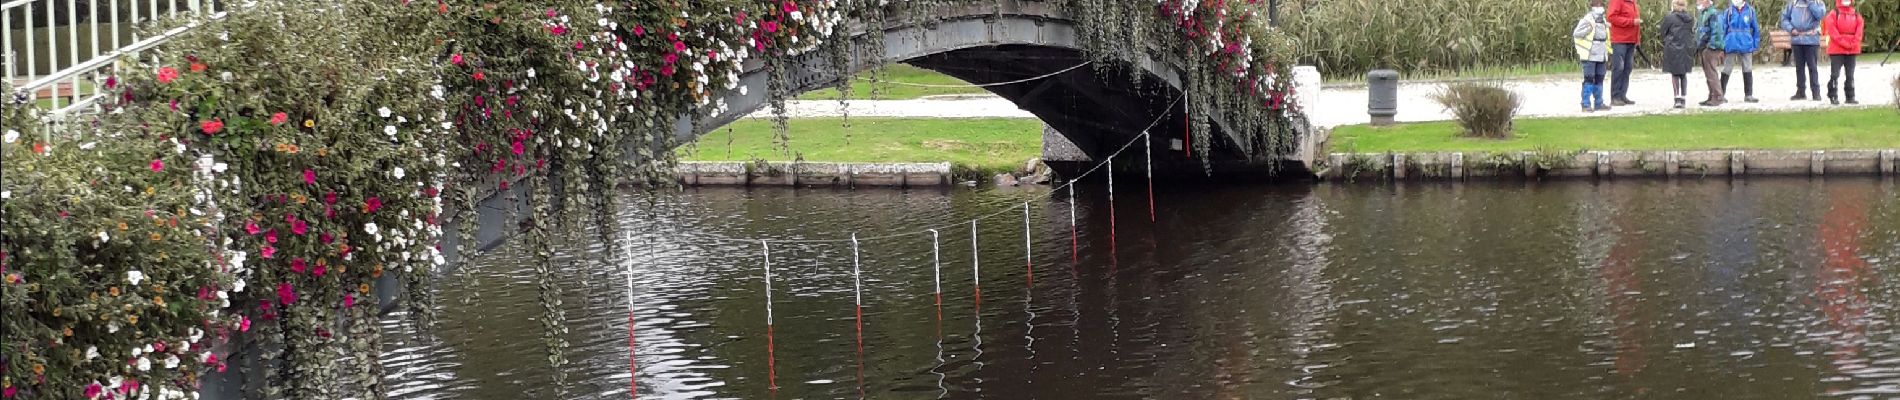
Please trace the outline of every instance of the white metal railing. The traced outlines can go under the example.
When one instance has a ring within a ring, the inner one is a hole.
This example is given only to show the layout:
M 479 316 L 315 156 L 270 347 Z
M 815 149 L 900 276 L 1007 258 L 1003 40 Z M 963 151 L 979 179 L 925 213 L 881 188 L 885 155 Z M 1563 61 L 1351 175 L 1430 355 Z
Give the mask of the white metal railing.
M 212 19 L 222 18 L 227 1 L 213 0 L 10 0 L 0 4 L 0 43 L 4 43 L 4 76 L 16 92 L 8 95 L 25 97 L 43 110 L 48 120 L 47 133 L 68 114 L 92 110 L 104 94 L 103 81 L 112 74 L 116 61 L 128 56 L 135 57 L 141 52 Z M 193 18 L 190 23 L 157 33 L 141 32 L 162 20 L 179 17 Z

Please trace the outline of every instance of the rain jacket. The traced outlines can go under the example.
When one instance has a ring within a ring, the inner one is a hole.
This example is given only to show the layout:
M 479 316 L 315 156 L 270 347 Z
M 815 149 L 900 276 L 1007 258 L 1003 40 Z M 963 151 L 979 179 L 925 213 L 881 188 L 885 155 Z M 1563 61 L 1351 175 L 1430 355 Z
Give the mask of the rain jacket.
M 1726 6 L 1720 18 L 1725 34 L 1723 46 L 1724 51 L 1728 53 L 1743 54 L 1753 53 L 1757 51 L 1760 38 L 1760 28 L 1756 11 L 1752 6 L 1746 4 L 1741 7 Z
M 1719 51 L 1723 51 L 1725 42 L 1725 25 L 1721 22 L 1725 7 L 1712 5 L 1702 11 L 1697 21 L 1696 34 L 1697 45 L 1703 49 Z
M 1641 39 L 1640 27 L 1636 22 L 1640 17 L 1639 7 L 1635 0 L 1611 0 L 1608 9 L 1607 19 L 1611 28 L 1611 42 L 1619 44 L 1630 44 L 1639 43 Z
M 1609 46 L 1606 42 L 1610 37 L 1612 29 L 1604 20 L 1604 13 L 1592 10 L 1580 19 L 1573 30 L 1573 45 L 1580 61 L 1605 62 L 1610 52 Z
M 1660 26 L 1660 32 L 1663 38 L 1662 42 L 1663 48 L 1662 69 L 1666 72 L 1672 74 L 1686 74 L 1693 68 L 1695 58 L 1694 54 L 1697 47 L 1693 18 L 1687 11 L 1677 11 L 1665 16 Z
M 1862 53 L 1862 46 L 1865 23 L 1863 19 L 1853 7 L 1842 2 L 1837 5 L 1836 10 L 1826 16 L 1823 20 L 1823 31 L 1829 38 L 1828 55 L 1857 55 Z
M 1782 10 L 1778 27 L 1782 30 L 1790 32 L 1791 36 L 1790 43 L 1796 45 L 1820 45 L 1820 33 L 1805 33 L 1820 30 L 1822 23 L 1821 19 L 1828 13 L 1820 0 L 1793 0 Z

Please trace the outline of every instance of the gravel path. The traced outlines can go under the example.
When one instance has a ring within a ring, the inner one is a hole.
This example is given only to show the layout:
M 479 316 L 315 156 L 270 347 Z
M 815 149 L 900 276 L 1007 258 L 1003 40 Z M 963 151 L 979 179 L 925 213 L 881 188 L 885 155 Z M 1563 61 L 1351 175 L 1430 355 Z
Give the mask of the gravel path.
M 1742 103 L 1740 76 L 1732 77 L 1730 85 L 1730 103 L 1718 108 L 1707 108 L 1694 105 L 1707 96 L 1699 71 L 1690 74 L 1689 109 L 1673 110 L 1668 76 L 1654 70 L 1637 71 L 1632 78 L 1630 96 L 1638 105 L 1620 107 L 1608 112 L 1586 114 L 1580 111 L 1578 79 L 1550 77 L 1511 81 L 1505 85 L 1522 96 L 1524 103 L 1521 115 L 1533 117 L 1603 116 L 1737 110 L 1794 110 L 1832 107 L 1825 101 L 1789 101 L 1794 89 L 1795 71 L 1791 68 L 1775 66 L 1758 66 L 1756 96 L 1763 102 L 1754 104 Z M 855 117 L 980 118 L 1035 118 L 1011 102 L 996 96 L 951 96 L 947 98 L 910 100 L 854 100 L 846 103 L 849 115 Z M 1306 108 L 1314 123 L 1323 127 L 1367 123 L 1367 91 L 1363 85 L 1327 87 L 1321 91 L 1319 104 Z M 1437 82 L 1409 82 L 1401 84 L 1398 121 L 1413 122 L 1450 120 L 1451 116 L 1428 98 L 1445 84 Z M 1900 73 L 1900 61 L 1881 68 L 1875 61 L 1860 65 L 1857 72 L 1858 100 L 1865 105 L 1893 104 L 1895 98 L 1891 83 Z M 788 115 L 794 118 L 834 117 L 841 115 L 841 104 L 834 100 L 808 101 L 787 101 Z M 760 110 L 749 117 L 770 118 L 770 110 Z M 1823 64 L 1821 74 L 1828 74 Z

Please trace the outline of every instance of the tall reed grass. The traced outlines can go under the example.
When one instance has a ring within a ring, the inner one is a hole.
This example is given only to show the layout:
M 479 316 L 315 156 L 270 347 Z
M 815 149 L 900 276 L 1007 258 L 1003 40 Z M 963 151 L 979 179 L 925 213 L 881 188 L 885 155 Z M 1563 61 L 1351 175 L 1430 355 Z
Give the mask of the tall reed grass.
M 1409 76 L 1462 76 L 1505 68 L 1575 60 L 1570 41 L 1571 29 L 1588 8 L 1588 0 L 1282 0 L 1280 26 L 1296 38 L 1296 50 L 1300 63 L 1314 65 L 1330 77 L 1355 76 L 1374 69 L 1391 68 Z M 1859 0 L 1857 7 L 1869 23 L 1865 43 L 1868 52 L 1892 49 L 1894 40 L 1900 37 L 1900 0 Z M 1669 8 L 1667 0 L 1638 0 L 1644 22 L 1641 62 L 1661 62 L 1659 25 Z M 1753 0 L 1765 32 L 1775 29 L 1780 10 L 1788 0 Z M 1834 0 L 1824 0 L 1831 10 Z

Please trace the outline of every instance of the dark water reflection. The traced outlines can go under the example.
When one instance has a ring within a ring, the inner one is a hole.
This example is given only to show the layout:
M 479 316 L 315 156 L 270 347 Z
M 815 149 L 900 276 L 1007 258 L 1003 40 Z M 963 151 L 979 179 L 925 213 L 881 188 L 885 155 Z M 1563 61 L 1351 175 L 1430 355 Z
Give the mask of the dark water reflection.
M 1122 198 L 1112 245 L 1106 199 L 1098 189 L 1082 191 L 1079 255 L 1072 264 L 1066 200 L 1040 200 L 1043 191 L 867 191 L 702 189 L 638 200 L 621 215 L 637 234 L 634 263 L 640 396 L 650 398 L 1729 398 L 1900 397 L 1900 192 L 1891 180 L 1755 180 L 1748 181 L 1300 186 L 1184 189 L 1159 192 L 1159 223 L 1148 223 L 1144 201 Z M 532 271 L 515 248 L 488 255 L 470 277 L 445 281 L 441 327 L 425 337 L 394 321 L 386 358 L 398 398 L 627 398 L 626 297 L 620 263 L 602 259 L 607 245 L 578 234 L 562 251 L 573 392 L 555 395 L 540 345 Z M 758 243 L 720 240 L 762 237 L 840 239 L 857 229 L 864 237 L 944 225 L 941 251 L 944 296 L 940 322 L 934 300 L 929 235 L 863 242 L 864 353 L 856 352 L 850 244 L 773 244 L 777 394 L 768 392 L 761 251 Z M 1005 213 L 980 224 L 981 308 L 975 306 L 968 218 L 1014 207 L 1032 201 L 1034 286 L 1027 283 L 1021 213 Z

